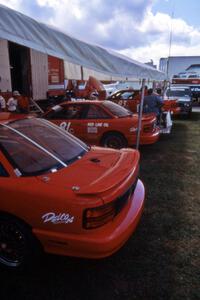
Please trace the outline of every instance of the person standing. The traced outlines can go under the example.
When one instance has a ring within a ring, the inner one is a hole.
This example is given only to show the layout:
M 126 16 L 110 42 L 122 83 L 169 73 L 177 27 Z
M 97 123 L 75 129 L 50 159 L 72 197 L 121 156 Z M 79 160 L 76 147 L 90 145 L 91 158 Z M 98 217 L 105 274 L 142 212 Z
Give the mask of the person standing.
M 0 112 L 2 112 L 6 110 L 6 103 L 4 97 L 0 95 Z
M 29 113 L 29 100 L 27 96 L 19 96 L 17 100 L 18 100 L 18 105 L 17 103 L 18 107 L 18 111 L 21 113 L 25 113 L 23 114 Z
M 13 94 L 13 96 L 12 97 L 8 99 L 7 106 L 8 111 L 11 112 L 18 112 L 18 98 L 20 97 L 20 93 L 18 91 L 14 91 Z
M 145 113 L 155 113 L 159 118 L 161 111 L 161 107 L 163 106 L 163 102 L 160 96 L 157 95 L 153 93 L 153 89 L 149 89 L 147 92 L 147 94 L 144 98 L 144 102 L 143 111 Z

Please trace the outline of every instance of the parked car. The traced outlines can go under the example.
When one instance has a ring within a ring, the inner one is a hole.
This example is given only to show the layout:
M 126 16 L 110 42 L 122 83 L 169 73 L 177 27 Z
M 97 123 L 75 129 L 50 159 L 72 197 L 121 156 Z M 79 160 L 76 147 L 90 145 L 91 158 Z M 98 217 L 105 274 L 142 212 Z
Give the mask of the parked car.
M 84 143 L 55 125 L 43 119 L 28 117 L 14 117 L 7 113 L 0 113 L 0 190 L 1 194 L 0 209 L 0 264 L 12 268 L 21 268 L 34 261 L 37 257 L 39 250 L 56 254 L 92 258 L 99 258 L 108 256 L 118 250 L 133 233 L 141 216 L 144 204 L 144 186 L 138 178 L 139 162 L 139 151 L 128 149 L 117 150 L 94 147 L 89 147 Z
M 191 91 L 189 87 L 187 86 L 179 86 L 175 85 L 170 87 L 166 90 L 166 98 L 170 100 L 172 99 L 176 99 L 180 108 L 180 114 L 188 116 L 191 114 L 192 110 L 192 102 Z
M 93 101 L 89 100 L 85 101 L 65 102 L 62 104 L 54 106 L 43 115 L 43 117 L 63 128 L 89 144 L 107 147 L 116 148 L 118 149 L 136 144 L 138 121 L 138 115 L 132 113 L 128 110 L 110 101 Z M 142 126 L 140 142 L 142 144 L 151 144 L 156 142 L 159 137 L 159 129 L 156 125 L 156 116 L 153 114 L 149 114 L 142 117 Z
M 140 96 L 139 90 L 130 89 L 126 90 L 128 89 L 124 90 L 118 90 L 108 97 L 108 100 L 110 100 L 130 110 L 135 113 L 136 112 L 138 111 L 141 99 L 141 94 Z M 168 97 L 164 97 L 164 101 L 163 110 L 164 112 L 168 112 L 168 111 L 172 114 L 176 115 L 180 113 L 180 108 L 176 99 L 169 99 Z
M 104 87 L 106 91 L 107 97 L 111 96 L 111 95 L 119 90 L 125 90 L 133 88 L 135 84 L 132 82 L 124 81 L 126 82 L 120 81 L 119 81 L 112 83 L 108 84 L 104 84 Z

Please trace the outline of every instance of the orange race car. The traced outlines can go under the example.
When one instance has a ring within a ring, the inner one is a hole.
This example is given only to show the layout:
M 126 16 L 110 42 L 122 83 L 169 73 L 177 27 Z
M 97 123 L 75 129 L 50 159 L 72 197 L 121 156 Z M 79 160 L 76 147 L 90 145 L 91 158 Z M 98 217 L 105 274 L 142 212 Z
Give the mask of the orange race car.
M 43 115 L 43 117 L 58 125 L 86 142 L 90 144 L 114 148 L 121 148 L 129 146 L 133 146 L 136 142 L 138 122 L 138 115 L 132 113 L 126 109 L 110 101 L 99 101 L 83 100 L 81 101 L 67 102 L 54 106 Z M 143 116 L 142 121 L 142 126 L 140 140 L 140 144 L 150 144 L 155 143 L 158 139 L 160 134 L 159 129 L 156 125 L 156 116 L 153 114 L 148 114 Z
M 138 107 L 140 103 L 141 97 L 141 96 L 138 90 L 130 89 L 127 89 L 123 90 L 117 91 L 110 96 L 109 95 L 108 100 L 112 101 L 126 108 L 135 113 L 136 112 L 138 111 Z M 164 97 L 163 111 L 168 112 L 169 110 L 172 114 L 176 115 L 180 113 L 180 108 L 178 104 L 177 99 L 173 99 L 173 100 L 165 98 Z
M 144 201 L 144 186 L 138 178 L 139 160 L 139 151 L 128 149 L 117 150 L 94 147 L 89 147 L 81 141 L 48 121 L 31 117 L 21 117 L 16 118 L 7 113 L 0 113 L 0 190 L 1 194 L 0 209 L 0 264 L 12 268 L 21 268 L 38 258 L 38 254 L 42 249 L 47 252 L 63 255 L 92 258 L 99 258 L 109 256 L 121 247 L 134 231 L 143 211 Z

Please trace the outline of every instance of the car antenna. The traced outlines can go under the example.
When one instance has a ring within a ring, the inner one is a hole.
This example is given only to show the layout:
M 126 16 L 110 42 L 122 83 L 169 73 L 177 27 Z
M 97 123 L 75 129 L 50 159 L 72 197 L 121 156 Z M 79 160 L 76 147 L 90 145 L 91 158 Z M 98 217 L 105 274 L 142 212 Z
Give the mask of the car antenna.
M 167 73 L 166 71 L 167 75 L 167 80 L 169 76 L 169 61 L 171 53 L 172 44 L 172 40 L 173 26 L 174 12 L 175 8 L 175 4 L 173 1 L 173 4 L 171 16 L 171 24 L 169 38 L 169 52 L 167 62 Z

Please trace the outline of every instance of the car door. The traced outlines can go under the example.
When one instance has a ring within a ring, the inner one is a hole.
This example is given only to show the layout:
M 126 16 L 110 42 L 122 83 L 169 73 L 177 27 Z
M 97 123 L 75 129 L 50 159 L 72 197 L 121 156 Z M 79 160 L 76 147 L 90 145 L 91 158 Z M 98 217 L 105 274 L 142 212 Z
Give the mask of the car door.
M 81 103 L 67 103 L 69 104 L 61 105 L 57 106 L 52 109 L 46 117 L 49 120 L 59 126 L 63 129 L 69 132 L 77 137 L 81 139 L 83 139 L 85 135 L 84 132 L 84 128 L 82 125 L 82 117 L 84 109 L 84 105 Z
M 92 103 L 87 105 L 87 111 L 84 112 L 84 117 L 81 122 L 84 129 L 84 140 L 91 144 L 99 144 L 102 137 L 105 132 L 109 130 L 110 124 L 110 122 L 112 118 L 108 113 L 107 111 L 102 108 L 99 104 Z

